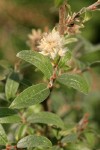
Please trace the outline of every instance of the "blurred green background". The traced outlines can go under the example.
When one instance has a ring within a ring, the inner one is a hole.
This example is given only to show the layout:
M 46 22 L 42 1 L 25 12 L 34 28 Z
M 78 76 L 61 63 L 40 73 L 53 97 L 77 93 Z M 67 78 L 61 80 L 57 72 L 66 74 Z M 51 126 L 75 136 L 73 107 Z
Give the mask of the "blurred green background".
M 47 26 L 51 28 L 58 22 L 58 12 L 56 8 L 54 6 L 54 0 L 0 0 L 0 59 L 4 58 L 10 61 L 11 62 L 15 62 L 16 58 L 16 56 L 15 56 L 17 52 L 23 49 L 28 49 L 26 42 L 28 38 L 27 35 L 32 32 L 31 31 L 32 28 L 42 28 L 42 29 Z M 82 31 L 83 36 L 90 41 L 95 44 L 100 43 L 100 39 L 99 35 L 100 31 L 100 14 L 99 12 L 95 12 L 93 13 L 93 17 L 87 24 L 86 22 L 86 26 Z M 72 7 L 73 12 L 77 11 L 83 7 L 87 6 L 95 2 L 95 0 L 83 0 L 85 1 L 79 0 L 75 1 L 71 0 L 69 0 L 69 3 Z
M 58 21 L 58 12 L 57 8 L 54 7 L 54 0 L 0 0 L 0 60 L 4 59 L 9 61 L 12 65 L 14 65 L 16 61 L 16 53 L 22 50 L 29 49 L 28 45 L 26 43 L 28 39 L 28 34 L 30 34 L 32 29 L 35 28 L 37 29 L 40 28 L 43 30 L 46 27 L 50 27 L 48 28 L 52 29 Z M 54 93 L 51 95 L 52 105 L 52 110 L 60 115 L 64 120 L 67 125 L 67 122 L 69 126 L 74 123 L 79 121 L 82 117 L 84 113 L 88 112 L 90 115 L 90 125 L 95 131 L 96 138 L 95 142 L 96 143 L 92 146 L 95 147 L 99 150 L 100 142 L 99 143 L 100 138 L 100 134 L 99 136 L 100 130 L 100 79 L 99 77 L 100 69 L 98 66 L 97 69 L 93 69 L 87 76 L 89 76 L 89 80 L 91 80 L 91 88 L 90 93 L 86 96 L 72 89 L 67 88 L 67 89 L 63 86 L 61 87 L 62 91 L 58 89 L 52 92 Z M 82 29 L 82 33 L 83 37 L 87 40 L 84 41 L 86 45 L 85 50 L 91 51 L 91 46 L 90 42 L 95 45 L 94 46 L 96 50 L 96 45 L 98 44 L 97 50 L 98 48 L 99 52 L 95 56 L 95 59 L 100 58 L 100 45 L 99 47 L 100 41 L 100 11 L 95 11 L 97 12 L 93 12 L 93 16 L 91 20 L 85 24 L 85 28 Z M 24 75 L 27 80 L 26 83 L 26 87 L 24 83 L 24 88 L 25 88 L 32 83 L 37 83 L 37 79 L 39 83 L 42 78 L 40 72 L 34 72 L 34 68 L 29 67 L 31 68 L 24 70 Z M 72 7 L 72 11 L 75 12 L 79 11 L 81 8 L 89 5 L 95 2 L 95 0 L 69 0 L 69 3 Z M 91 60 L 93 57 L 94 59 L 94 54 L 92 54 L 91 58 L 87 57 Z M 31 70 L 33 71 L 33 75 L 31 74 Z M 93 137 L 92 140 L 94 141 Z M 92 143 L 91 140 L 90 143 Z

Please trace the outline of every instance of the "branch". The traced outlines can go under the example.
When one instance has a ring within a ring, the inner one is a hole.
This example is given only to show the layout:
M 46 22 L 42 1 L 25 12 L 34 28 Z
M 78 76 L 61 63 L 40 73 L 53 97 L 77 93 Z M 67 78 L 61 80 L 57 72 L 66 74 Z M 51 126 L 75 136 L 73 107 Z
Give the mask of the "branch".
M 66 23 L 67 27 L 71 27 L 74 26 L 75 22 L 75 20 L 76 22 L 78 18 L 79 20 L 79 17 L 87 11 L 92 11 L 97 10 L 99 5 L 100 5 L 100 0 L 98 0 L 98 1 L 91 5 L 87 7 L 82 8 L 79 12 L 73 14 L 73 16 L 68 20 L 66 20 Z
M 52 75 L 48 84 L 48 88 L 50 89 L 50 95 L 47 97 L 45 101 L 43 101 L 44 110 L 47 111 L 49 110 L 48 103 L 48 101 L 51 95 L 52 89 L 53 91 L 54 86 L 53 86 L 56 79 L 56 73 L 58 68 L 58 64 L 60 60 L 60 56 L 54 67 L 53 75 Z M 64 35 L 64 29 L 65 31 L 64 27 L 65 29 L 65 24 L 66 10 L 66 2 L 65 2 L 60 6 L 59 11 L 59 31 L 60 35 Z
M 66 4 L 65 3 L 61 5 L 59 9 L 59 32 L 61 35 L 65 35 L 64 34 L 65 20 L 66 14 L 65 15 L 66 9 Z
M 50 111 L 49 110 L 48 102 L 51 95 L 51 93 L 54 87 L 54 83 L 56 79 L 56 76 L 58 75 L 56 75 L 58 67 L 58 65 L 60 58 L 59 59 L 57 63 L 54 67 L 53 75 L 52 75 L 48 84 L 48 88 L 50 89 L 50 93 L 48 97 L 47 97 L 45 101 L 43 101 L 44 110 L 46 111 Z
M 98 0 L 98 1 L 91 5 L 87 7 L 87 11 L 88 10 L 92 11 L 97 9 L 97 8 L 100 4 L 100 0 Z

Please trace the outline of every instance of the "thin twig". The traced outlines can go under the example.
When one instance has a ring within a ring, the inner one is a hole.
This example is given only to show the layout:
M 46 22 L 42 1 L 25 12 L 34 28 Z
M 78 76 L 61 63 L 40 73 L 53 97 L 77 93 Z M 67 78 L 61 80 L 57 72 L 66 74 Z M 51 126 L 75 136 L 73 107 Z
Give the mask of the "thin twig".
M 67 23 L 67 26 L 70 27 L 70 26 L 73 27 L 70 25 L 74 25 L 75 22 L 77 18 L 78 18 L 87 11 L 92 11 L 97 10 L 97 8 L 100 4 L 100 0 L 98 0 L 98 1 L 91 5 L 87 7 L 82 8 L 81 10 L 74 14 L 70 20 L 71 21 Z
M 56 66 L 54 66 L 54 68 L 53 75 L 52 75 L 48 84 L 48 88 L 50 89 L 50 93 L 48 97 L 47 97 L 45 101 L 43 101 L 43 106 L 45 111 L 49 111 L 48 101 L 49 101 L 51 94 L 52 91 L 54 87 L 54 83 L 56 79 L 56 74 L 58 67 L 58 62 L 60 61 L 58 61 Z
M 59 61 L 57 61 L 55 66 L 54 67 L 53 75 L 51 76 L 48 86 L 49 90 L 50 88 L 50 93 L 48 97 L 47 97 L 45 101 L 43 101 L 44 110 L 47 111 L 49 110 L 48 103 L 49 97 L 50 99 L 51 93 L 52 91 L 54 86 L 53 86 L 56 79 L 56 73 L 58 68 L 58 64 L 60 60 L 60 56 L 58 60 Z M 60 6 L 59 11 L 59 31 L 60 35 L 64 35 L 65 20 L 66 14 L 66 6 L 65 2 Z

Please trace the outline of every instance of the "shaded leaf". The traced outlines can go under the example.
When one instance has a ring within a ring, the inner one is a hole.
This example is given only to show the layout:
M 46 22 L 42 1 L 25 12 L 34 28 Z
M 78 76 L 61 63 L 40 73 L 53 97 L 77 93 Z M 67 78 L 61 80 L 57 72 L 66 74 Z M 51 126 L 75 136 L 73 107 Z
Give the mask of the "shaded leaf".
M 75 89 L 79 90 L 79 91 L 84 93 L 87 94 L 89 90 L 89 88 L 88 84 L 84 78 L 84 77 L 81 76 L 77 74 L 73 74 L 69 73 L 67 74 L 63 74 L 59 77 L 58 78 L 57 80 L 61 83 L 70 87 L 73 87 Z
M 0 121 L 1 125 L 3 123 L 16 123 L 21 121 L 21 119 L 17 113 L 15 111 L 8 108 L 0 108 Z
M 0 125 L 0 145 L 6 145 L 8 141 L 7 138 L 6 134 L 1 124 Z
M 13 72 L 12 72 L 8 78 L 6 82 L 5 89 L 6 98 L 9 100 L 10 99 L 15 97 L 16 95 L 17 89 L 18 91 L 19 83 L 19 75 L 17 73 Z
M 92 63 L 89 65 L 89 66 L 93 68 L 95 67 L 99 67 L 100 65 L 100 61 L 96 61 Z
M 91 145 L 89 147 L 93 148 L 95 144 L 96 140 L 95 142 L 95 134 L 94 134 L 90 132 L 91 133 L 87 132 L 89 133 L 85 133 L 86 140 L 88 144 L 89 145 Z
M 30 135 L 28 136 L 27 136 L 19 141 L 17 145 L 18 148 L 27 148 L 38 147 L 42 148 L 51 147 L 52 145 L 51 141 L 45 137 L 43 136 Z
M 0 81 L 6 79 L 7 74 L 11 71 L 8 69 L 6 69 L 1 66 L 0 67 Z
M 39 113 L 35 113 L 37 114 L 33 113 L 28 119 L 28 122 L 33 123 L 41 123 L 51 125 L 53 125 L 59 128 L 64 128 L 64 124 L 60 117 L 57 115 L 53 113 L 49 112 L 41 112 Z
M 0 118 L 7 116 L 5 117 L 9 116 L 17 114 L 15 113 L 17 112 L 13 110 L 5 107 L 1 107 L 3 108 L 0 108 Z
M 63 143 L 67 143 L 72 142 L 70 143 L 75 142 L 76 142 L 77 138 L 77 134 L 73 133 L 74 134 L 70 134 L 64 137 L 61 141 Z
M 63 150 L 63 148 L 61 148 L 58 146 L 54 146 L 49 150 Z
M 41 84 L 34 85 L 29 87 L 22 92 L 15 98 L 10 107 L 11 108 L 16 108 L 18 109 L 27 107 L 33 105 L 40 103 L 45 100 L 48 96 L 50 92 L 48 88 L 47 89 L 47 85 L 41 83 Z
M 71 52 L 69 51 L 67 51 L 65 55 L 65 56 L 62 57 L 59 62 L 58 65 L 59 68 L 63 67 L 71 58 Z
M 44 73 L 44 74 L 48 79 L 52 76 L 53 72 L 53 68 L 51 63 L 49 59 L 50 58 L 48 58 L 45 56 L 44 56 L 41 54 L 37 52 L 28 50 L 24 50 L 20 52 L 17 54 L 17 58 L 18 57 L 30 63 L 35 66 Z
M 89 21 L 92 17 L 92 12 L 90 11 L 86 11 L 84 14 L 83 22 L 85 22 Z
M 82 61 L 84 61 L 84 63 L 92 63 L 98 61 L 100 61 L 100 49 L 95 51 L 94 51 L 86 53 L 87 54 L 81 55 L 83 56 L 79 59 Z

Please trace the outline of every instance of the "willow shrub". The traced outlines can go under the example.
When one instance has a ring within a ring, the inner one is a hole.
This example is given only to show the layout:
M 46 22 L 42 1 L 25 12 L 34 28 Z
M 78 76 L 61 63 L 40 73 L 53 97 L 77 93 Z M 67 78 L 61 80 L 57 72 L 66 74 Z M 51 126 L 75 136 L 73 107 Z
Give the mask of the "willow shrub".
M 99 64 L 98 57 L 93 57 L 99 55 L 99 48 L 87 42 L 84 38 L 80 36 L 80 29 L 84 27 L 84 23 L 92 17 L 91 13 L 94 11 L 99 10 L 100 0 L 89 6 L 81 9 L 78 13 L 72 13 L 70 5 L 66 1 L 62 0 L 55 0 L 55 4 L 59 11 L 59 23 L 54 27 L 52 31 L 43 32 L 39 30 L 33 30 L 29 36 L 29 40 L 30 50 L 23 50 L 17 54 L 17 57 L 20 58 L 13 68 L 4 61 L 0 61 L 0 66 L 2 71 L 2 75 L 0 77 L 1 82 L 0 83 L 0 97 L 1 101 L 0 114 L 0 149 L 4 149 L 9 150 L 13 149 L 42 150 L 86 150 L 95 149 L 98 144 L 98 137 L 95 136 L 95 132 L 89 126 L 89 114 L 85 112 L 85 108 L 82 114 L 79 99 L 84 99 L 84 97 L 88 97 L 91 87 L 90 83 L 91 73 L 91 69 Z M 29 72 L 30 79 L 29 83 L 25 82 L 24 71 Z M 31 81 L 31 76 L 34 76 L 34 73 L 38 84 L 33 84 Z M 30 67 L 34 66 L 33 68 L 37 72 L 32 72 Z M 38 73 L 42 77 L 38 78 Z M 84 113 L 83 117 L 81 116 Z M 42 73 L 41 75 L 40 70 Z

